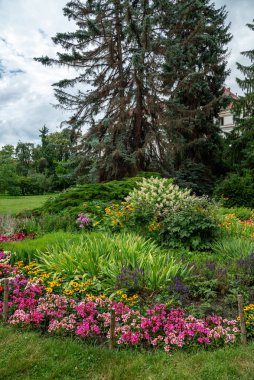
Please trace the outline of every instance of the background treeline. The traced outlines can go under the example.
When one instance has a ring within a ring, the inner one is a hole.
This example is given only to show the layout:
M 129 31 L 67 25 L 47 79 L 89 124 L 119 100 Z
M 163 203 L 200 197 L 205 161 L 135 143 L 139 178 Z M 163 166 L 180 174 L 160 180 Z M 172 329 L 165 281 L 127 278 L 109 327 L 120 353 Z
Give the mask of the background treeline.
M 32 143 L 20 142 L 15 146 L 11 145 L 4 145 L 0 151 L 0 193 L 5 193 L 11 195 L 22 195 L 39 194 L 60 191 L 78 182 L 83 177 L 77 176 L 80 160 L 78 150 L 78 134 L 73 132 L 68 129 L 64 129 L 59 132 L 50 133 L 45 125 L 39 132 L 40 134 L 41 143 L 36 145 Z

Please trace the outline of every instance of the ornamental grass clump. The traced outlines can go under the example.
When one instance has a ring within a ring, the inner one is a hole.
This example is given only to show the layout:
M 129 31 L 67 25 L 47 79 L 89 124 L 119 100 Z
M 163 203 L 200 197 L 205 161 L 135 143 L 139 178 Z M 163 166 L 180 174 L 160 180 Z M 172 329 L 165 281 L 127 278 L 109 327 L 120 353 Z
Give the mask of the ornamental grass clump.
M 71 244 L 64 246 L 56 245 L 52 247 L 46 252 L 38 252 L 37 257 L 38 267 L 45 272 L 52 272 L 57 276 L 63 276 L 71 280 L 78 278 L 96 279 L 104 289 L 114 290 L 119 277 L 124 268 L 134 271 L 138 268 L 144 272 L 144 287 L 153 290 L 158 290 L 168 285 L 175 276 L 188 277 L 191 271 L 189 267 L 173 257 L 171 252 L 162 250 L 158 246 L 155 242 L 135 234 L 126 233 L 118 234 L 113 237 L 107 233 L 98 232 L 84 234 L 78 243 Z

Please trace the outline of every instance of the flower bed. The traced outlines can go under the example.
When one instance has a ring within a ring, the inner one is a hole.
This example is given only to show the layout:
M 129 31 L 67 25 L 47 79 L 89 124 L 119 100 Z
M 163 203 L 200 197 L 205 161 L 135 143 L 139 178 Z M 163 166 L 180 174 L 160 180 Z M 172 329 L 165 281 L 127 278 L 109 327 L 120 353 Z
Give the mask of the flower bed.
M 19 241 L 23 240 L 29 237 L 33 237 L 34 236 L 29 236 L 22 232 L 19 232 L 13 235 L 0 235 L 0 243 L 8 242 L 12 242 Z
M 106 341 L 109 337 L 111 312 L 114 308 L 116 317 L 115 340 L 119 346 L 136 346 L 155 349 L 161 348 L 168 352 L 177 347 L 216 347 L 234 343 L 239 334 L 237 321 L 224 319 L 215 315 L 200 319 L 190 315 L 186 315 L 182 309 L 168 309 L 165 304 L 158 304 L 151 308 L 141 311 L 116 300 L 93 296 L 93 301 L 89 296 L 80 301 L 58 294 L 48 293 L 40 280 L 35 278 L 31 279 L 23 275 L 19 269 L 9 264 L 10 254 L 0 252 L 0 279 L 9 278 L 9 289 L 10 293 L 9 304 L 9 314 L 8 323 L 20 326 L 41 329 L 51 334 L 75 335 L 85 339 L 96 339 L 100 341 Z M 0 313 L 2 313 L 3 305 L 3 289 L 0 288 Z

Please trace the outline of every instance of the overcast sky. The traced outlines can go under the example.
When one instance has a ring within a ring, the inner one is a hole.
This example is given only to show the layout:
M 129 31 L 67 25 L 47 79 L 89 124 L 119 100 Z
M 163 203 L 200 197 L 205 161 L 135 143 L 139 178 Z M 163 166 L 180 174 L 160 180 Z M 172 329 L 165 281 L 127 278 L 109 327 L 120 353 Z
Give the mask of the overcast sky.
M 54 56 L 57 50 L 50 39 L 55 33 L 73 30 L 74 25 L 63 16 L 62 9 L 67 1 L 63 0 L 0 0 L 0 134 L 0 146 L 7 144 L 15 144 L 20 140 L 24 142 L 38 142 L 38 130 L 45 124 L 52 131 L 59 129 L 59 124 L 66 116 L 59 110 L 54 109 L 51 104 L 55 102 L 51 84 L 66 77 L 69 73 L 64 69 L 43 67 L 40 63 L 33 61 L 33 57 L 38 57 L 44 55 Z M 235 92 L 240 92 L 235 83 L 235 78 L 238 74 L 235 68 L 235 61 L 243 62 L 240 52 L 246 50 L 253 49 L 253 33 L 244 25 L 254 19 L 254 0 L 215 0 L 216 6 L 226 5 L 229 13 L 228 20 L 231 24 L 231 31 L 233 39 L 229 47 L 231 52 L 228 61 L 228 65 L 232 73 L 225 84 Z

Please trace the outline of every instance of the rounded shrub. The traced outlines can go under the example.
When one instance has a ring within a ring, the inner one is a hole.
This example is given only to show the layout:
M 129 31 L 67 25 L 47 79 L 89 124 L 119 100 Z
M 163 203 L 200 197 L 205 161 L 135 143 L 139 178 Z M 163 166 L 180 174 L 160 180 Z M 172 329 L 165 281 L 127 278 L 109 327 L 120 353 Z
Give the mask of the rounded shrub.
M 231 174 L 224 179 L 215 189 L 214 194 L 216 197 L 221 199 L 225 207 L 230 207 L 241 206 L 253 208 L 254 206 L 254 183 L 253 178 L 251 174 L 247 172 L 243 175 L 235 174 Z

